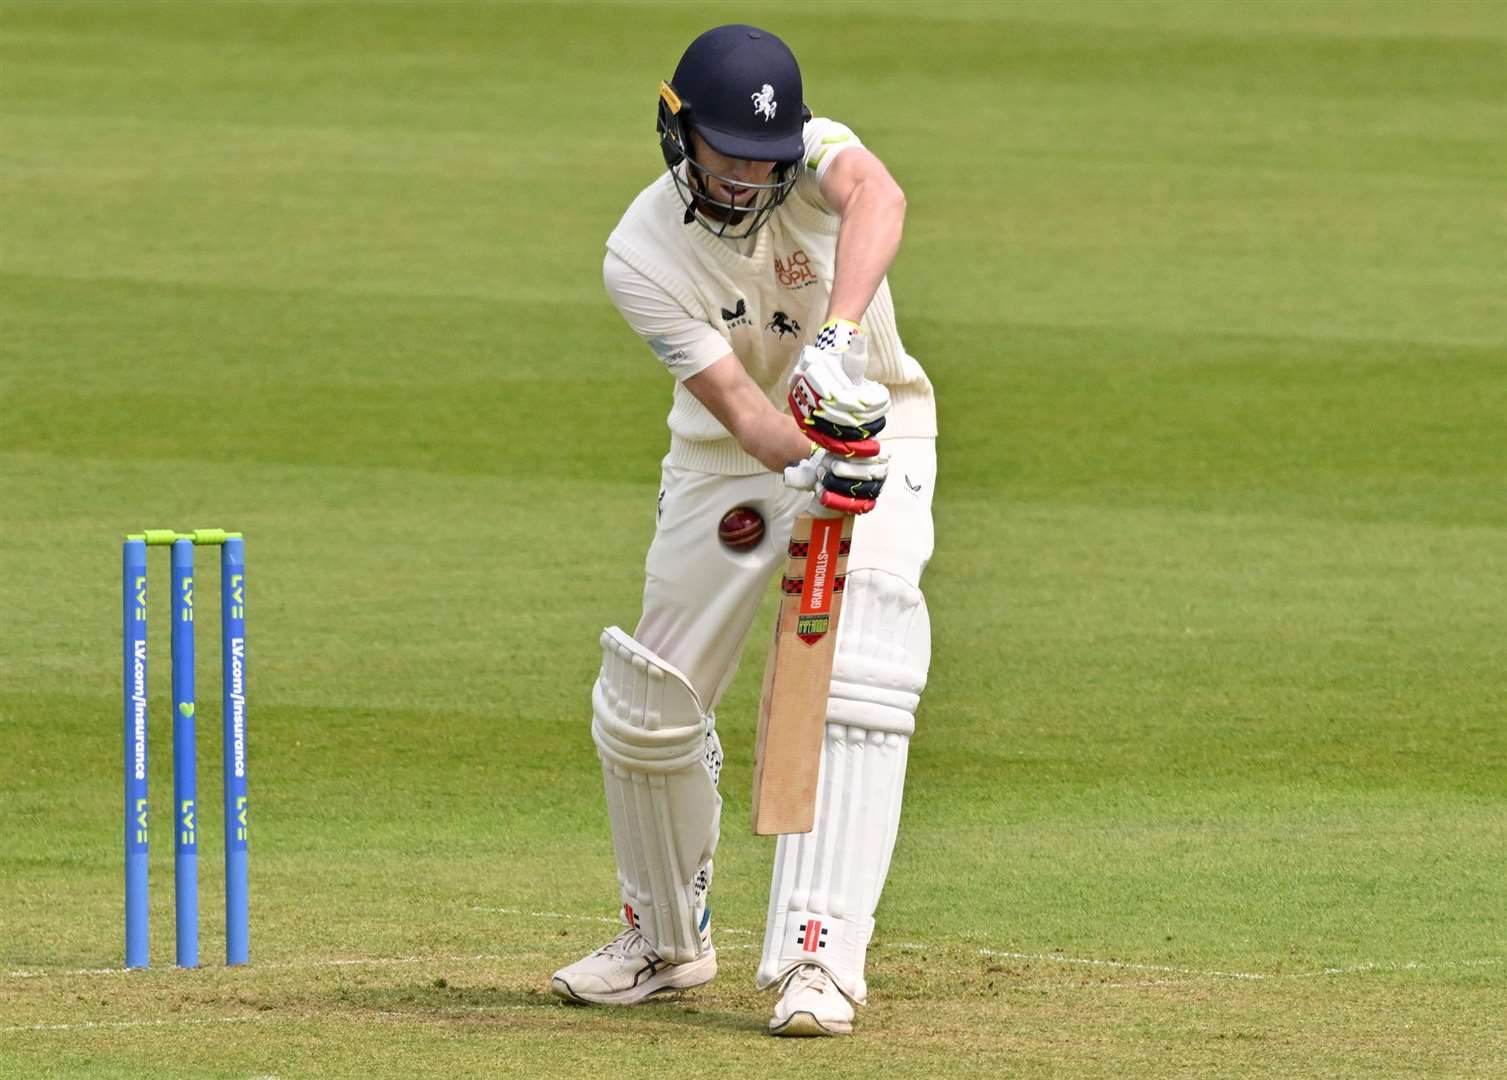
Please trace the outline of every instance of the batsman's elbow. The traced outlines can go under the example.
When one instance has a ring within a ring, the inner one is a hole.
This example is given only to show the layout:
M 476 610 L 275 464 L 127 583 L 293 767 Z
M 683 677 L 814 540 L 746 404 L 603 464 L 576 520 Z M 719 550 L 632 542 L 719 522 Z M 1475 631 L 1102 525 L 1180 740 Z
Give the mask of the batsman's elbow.
M 897 235 L 902 232 L 907 208 L 907 199 L 905 193 L 896 181 L 886 173 L 873 194 L 875 204 L 883 215 L 889 219 Z
M 888 197 L 892 205 L 903 217 L 908 205 L 905 192 L 893 177 L 888 177 L 889 190 Z
M 907 207 L 907 199 L 904 191 L 887 171 L 882 171 L 864 181 L 862 195 L 864 202 L 878 210 L 903 218 Z

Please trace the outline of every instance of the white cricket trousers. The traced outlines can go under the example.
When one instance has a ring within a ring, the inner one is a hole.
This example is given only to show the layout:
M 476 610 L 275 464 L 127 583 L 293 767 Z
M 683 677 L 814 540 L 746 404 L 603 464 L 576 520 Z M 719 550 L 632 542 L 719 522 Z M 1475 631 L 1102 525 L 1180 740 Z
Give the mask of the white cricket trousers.
M 705 707 L 713 710 L 732 680 L 753 621 L 775 571 L 784 564 L 786 544 L 796 516 L 811 506 L 812 494 L 788 488 L 778 473 L 735 477 L 691 471 L 663 464 L 657 529 L 647 555 L 642 615 L 633 636 L 688 677 Z M 890 471 L 874 511 L 857 517 L 847 573 L 876 568 L 894 574 L 917 589 L 933 550 L 932 496 L 937 473 L 934 438 L 898 438 L 883 441 L 891 457 Z M 738 506 L 751 506 L 764 517 L 767 528 L 763 542 L 748 552 L 731 552 L 718 540 L 718 523 L 726 512 Z

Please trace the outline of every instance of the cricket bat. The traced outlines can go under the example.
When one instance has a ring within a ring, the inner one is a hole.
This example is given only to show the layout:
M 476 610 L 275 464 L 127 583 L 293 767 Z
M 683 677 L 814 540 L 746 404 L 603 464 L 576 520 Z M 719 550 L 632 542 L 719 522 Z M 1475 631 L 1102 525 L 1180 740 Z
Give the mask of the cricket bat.
M 752 807 L 753 832 L 758 835 L 808 833 L 813 827 L 827 704 L 853 528 L 853 516 L 819 517 L 805 513 L 797 518 L 788 544 L 780 607 L 764 675 L 753 776 Z

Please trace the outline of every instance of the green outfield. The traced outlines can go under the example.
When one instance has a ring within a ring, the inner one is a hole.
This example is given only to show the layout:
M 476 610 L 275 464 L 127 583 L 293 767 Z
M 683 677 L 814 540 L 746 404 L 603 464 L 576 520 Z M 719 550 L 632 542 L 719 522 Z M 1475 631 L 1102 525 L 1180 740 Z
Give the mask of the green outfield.
M 21 1077 L 936 1076 L 1496 1076 L 1507 1066 L 1507 159 L 1507 4 L 1473 2 L 873 4 L 0 3 L 0 1046 L 0 1075 Z M 811 107 L 849 123 L 889 164 L 910 198 L 906 245 L 891 275 L 903 334 L 938 386 L 942 427 L 937 553 L 927 580 L 935 659 L 911 754 L 906 814 L 870 960 L 871 999 L 856 1039 L 786 1043 L 761 1034 L 773 999 L 752 990 L 773 846 L 745 829 L 760 662 L 746 664 L 722 707 L 724 828 L 713 899 L 722 973 L 709 987 L 632 1011 L 565 1008 L 546 994 L 548 974 L 612 934 L 617 887 L 588 709 L 602 625 L 635 621 L 671 384 L 604 297 L 602 241 L 629 200 L 662 167 L 652 133 L 656 86 L 700 29 L 746 19 L 781 33 L 802 59 Z M 245 532 L 249 591 L 252 966 L 222 968 L 216 562 L 199 551 L 202 970 L 173 971 L 165 552 L 153 550 L 152 970 L 122 974 L 120 547 L 125 532 L 205 525 Z

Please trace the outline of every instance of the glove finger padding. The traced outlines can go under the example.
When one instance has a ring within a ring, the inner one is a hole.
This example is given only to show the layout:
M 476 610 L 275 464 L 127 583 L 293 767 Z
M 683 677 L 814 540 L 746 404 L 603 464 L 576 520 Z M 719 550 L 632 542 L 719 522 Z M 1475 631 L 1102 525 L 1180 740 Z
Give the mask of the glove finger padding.
M 826 421 L 836 426 L 858 428 L 871 428 L 882 420 L 890 405 L 890 395 L 888 389 L 881 384 L 870 380 L 866 380 L 853 391 L 849 391 L 842 396 L 826 395 L 820 398 L 819 407 L 810 413 L 809 419 Z
M 866 513 L 874 508 L 888 473 L 889 455 L 875 442 L 875 454 L 867 457 L 841 456 L 820 448 L 814 448 L 811 456 L 785 469 L 784 478 L 789 486 L 803 490 L 816 490 L 822 506 L 850 514 Z
M 822 467 L 821 486 L 825 491 L 859 501 L 875 501 L 881 491 L 888 473 L 888 453 L 882 453 L 876 457 L 862 458 L 830 458 Z
M 848 426 L 836 423 L 819 416 L 812 416 L 810 426 L 813 430 L 834 440 L 844 442 L 869 440 L 874 438 L 884 429 L 886 421 L 882 416 L 864 426 Z
M 872 434 L 878 430 L 874 425 L 886 414 L 890 406 L 890 391 L 881 384 L 866 378 L 854 378 L 845 364 L 843 355 L 809 347 L 802 350 L 789 384 L 788 400 L 791 411 L 804 428 L 812 428 L 817 419 L 842 428 L 866 429 Z M 855 370 L 861 372 L 861 361 Z
M 824 490 L 820 493 L 819 500 L 823 506 L 841 513 L 855 515 L 863 514 L 873 510 L 877 504 L 874 499 L 856 499 L 830 491 Z
M 849 479 L 830 474 L 822 480 L 823 490 L 859 499 L 876 499 L 883 487 L 884 480 L 863 480 Z
M 850 458 L 828 455 L 819 465 L 827 474 L 846 479 L 883 482 L 888 473 L 889 455 L 881 449 L 879 454 L 867 457 Z
M 881 453 L 881 445 L 877 439 L 845 440 L 824 434 L 810 427 L 803 427 L 803 434 L 814 444 L 823 450 L 845 458 L 873 458 Z

